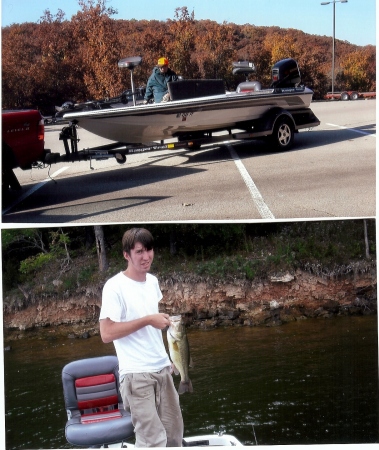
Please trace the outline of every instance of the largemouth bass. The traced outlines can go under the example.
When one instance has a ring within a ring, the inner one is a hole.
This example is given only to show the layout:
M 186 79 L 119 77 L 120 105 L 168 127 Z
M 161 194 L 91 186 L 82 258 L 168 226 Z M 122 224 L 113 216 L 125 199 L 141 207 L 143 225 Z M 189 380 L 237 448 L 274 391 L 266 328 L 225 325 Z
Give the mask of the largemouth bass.
M 180 315 L 169 317 L 170 324 L 167 333 L 167 338 L 171 360 L 174 366 L 174 373 L 181 376 L 181 380 L 178 389 L 178 393 L 181 394 L 187 392 L 193 392 L 192 382 L 189 377 L 189 366 L 192 366 L 192 361 L 190 355 L 188 340 L 185 328 L 182 322 Z

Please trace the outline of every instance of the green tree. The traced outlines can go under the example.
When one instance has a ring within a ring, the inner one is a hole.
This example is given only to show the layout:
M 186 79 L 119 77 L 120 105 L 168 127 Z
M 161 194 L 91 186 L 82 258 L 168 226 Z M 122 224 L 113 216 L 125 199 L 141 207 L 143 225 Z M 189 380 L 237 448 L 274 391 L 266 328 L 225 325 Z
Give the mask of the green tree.
M 43 253 L 47 253 L 48 251 L 46 240 L 47 233 L 45 229 L 25 228 L 20 229 L 6 229 L 2 230 L 2 248 L 3 254 L 9 252 L 15 251 L 18 247 L 22 252 L 26 253 L 30 251 L 35 251 Z
M 40 249 L 44 251 L 42 251 L 21 261 L 20 266 L 20 272 L 24 274 L 33 274 L 37 271 L 43 269 L 49 263 L 54 260 L 58 260 L 60 263 L 60 272 L 57 276 L 57 279 L 63 273 L 68 270 L 69 267 L 72 262 L 69 251 L 70 239 L 69 234 L 61 228 L 57 230 L 49 230 L 49 246 Z M 36 236 L 40 235 L 40 230 L 36 230 Z

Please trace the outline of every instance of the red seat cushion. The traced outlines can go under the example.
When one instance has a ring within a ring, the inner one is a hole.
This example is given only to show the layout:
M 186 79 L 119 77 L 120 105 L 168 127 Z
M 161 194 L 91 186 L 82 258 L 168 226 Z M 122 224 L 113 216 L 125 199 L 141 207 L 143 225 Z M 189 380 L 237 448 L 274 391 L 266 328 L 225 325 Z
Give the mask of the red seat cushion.
M 75 379 L 75 385 L 78 403 L 78 409 L 82 410 L 95 409 L 100 409 L 102 413 L 106 407 L 112 407 L 114 410 L 114 405 L 118 405 L 118 397 L 116 381 L 114 374 L 104 374 L 100 375 L 81 378 Z
M 86 424 L 88 424 L 96 422 L 100 422 L 108 420 L 112 420 L 121 418 L 122 416 L 121 412 L 117 409 L 115 410 L 108 411 L 106 412 L 102 412 L 90 414 L 85 414 L 81 416 L 81 423 Z

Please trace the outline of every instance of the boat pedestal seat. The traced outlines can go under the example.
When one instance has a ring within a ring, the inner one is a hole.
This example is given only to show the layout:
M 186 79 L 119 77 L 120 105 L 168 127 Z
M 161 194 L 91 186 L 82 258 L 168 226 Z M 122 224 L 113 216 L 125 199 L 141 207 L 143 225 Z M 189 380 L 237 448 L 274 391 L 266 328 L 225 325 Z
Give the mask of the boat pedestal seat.
M 66 439 L 70 444 L 78 446 L 87 447 L 114 443 L 124 441 L 134 435 L 134 428 L 131 422 L 130 415 L 124 411 L 121 412 L 121 417 L 117 419 L 107 419 L 97 422 L 83 424 L 81 421 L 81 416 L 74 417 L 66 422 L 65 431 Z
M 131 70 L 138 66 L 142 63 L 142 57 L 136 56 L 138 57 L 130 57 L 124 58 L 118 61 L 118 67 L 123 68 L 127 68 Z
M 62 377 L 65 405 L 68 418 L 65 429 L 66 440 L 73 445 L 87 447 L 104 445 L 124 441 L 134 436 L 134 429 L 129 412 L 124 410 L 119 390 L 118 367 L 118 361 L 116 356 L 107 356 L 80 360 L 69 363 L 62 369 Z
M 246 81 L 248 82 L 243 82 L 238 85 L 236 91 L 237 92 L 244 92 L 259 91 L 262 89 L 261 84 L 259 81 Z
M 234 62 L 232 63 L 233 69 L 232 71 L 233 75 L 243 75 L 246 77 L 246 81 L 248 81 L 248 76 L 251 74 L 256 72 L 256 68 L 254 64 L 254 63 L 247 61 L 237 61 L 239 62 Z
M 203 97 L 225 94 L 224 80 L 213 79 L 199 80 L 193 79 L 195 80 L 183 80 L 170 82 L 167 84 L 170 97 L 172 101 L 189 99 Z

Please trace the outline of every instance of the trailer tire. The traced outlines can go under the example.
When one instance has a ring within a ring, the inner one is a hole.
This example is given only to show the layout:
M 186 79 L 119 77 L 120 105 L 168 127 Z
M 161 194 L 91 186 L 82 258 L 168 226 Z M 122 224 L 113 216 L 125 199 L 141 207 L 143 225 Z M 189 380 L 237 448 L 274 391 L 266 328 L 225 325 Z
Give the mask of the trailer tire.
M 116 152 L 114 155 L 117 163 L 121 165 L 125 163 L 127 158 L 126 158 L 125 154 L 119 153 Z
M 342 101 L 346 101 L 350 99 L 349 94 L 346 92 L 342 92 L 341 95 L 341 97 L 340 97 Z
M 359 96 L 358 92 L 355 92 L 355 91 L 351 93 L 350 96 L 350 100 L 356 100 L 360 97 Z
M 279 116 L 275 123 L 272 134 L 269 138 L 269 143 L 277 150 L 285 151 L 291 148 L 293 144 L 294 140 L 294 126 L 293 122 L 290 117 L 283 115 Z

